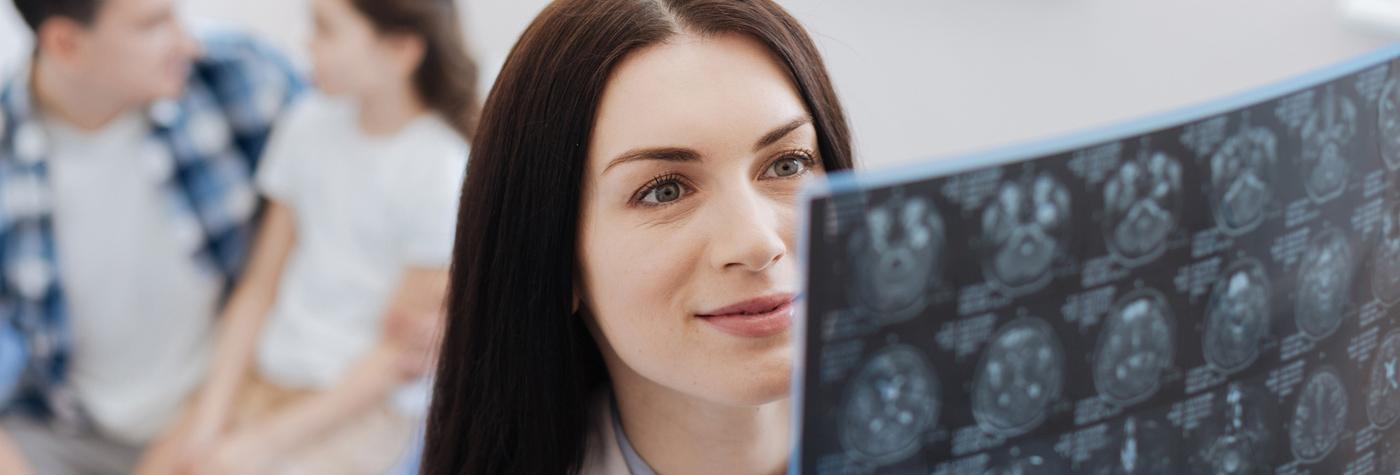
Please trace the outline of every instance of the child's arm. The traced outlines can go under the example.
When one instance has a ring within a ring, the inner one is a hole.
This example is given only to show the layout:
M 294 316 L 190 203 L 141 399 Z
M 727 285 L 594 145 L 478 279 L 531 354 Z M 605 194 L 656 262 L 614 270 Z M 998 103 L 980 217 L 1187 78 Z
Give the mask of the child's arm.
M 208 379 L 199 391 L 193 411 L 192 431 L 188 441 L 197 444 L 212 442 L 223 430 L 239 384 L 248 373 L 262 326 L 275 301 L 279 282 L 288 256 L 296 241 L 294 216 L 291 209 L 273 200 L 269 200 L 250 262 L 234 291 L 220 319 L 221 328 Z
M 238 385 L 247 371 L 261 326 L 275 298 L 277 287 L 286 258 L 295 243 L 295 222 L 291 209 L 270 199 L 261 218 L 258 234 L 248 266 L 218 321 L 221 327 L 209 375 L 178 420 L 168 428 L 162 438 L 144 453 L 135 474 L 156 474 L 189 473 L 189 464 L 203 457 L 216 446 L 223 434 Z
M 238 467 L 258 470 L 257 466 L 298 448 L 333 430 L 340 424 L 385 402 L 399 386 L 419 376 L 422 371 L 406 370 L 404 362 L 426 357 L 423 353 L 433 351 L 385 332 L 372 351 L 354 364 L 348 374 L 329 390 L 318 392 L 292 404 L 231 435 L 212 455 L 215 459 L 204 462 L 218 474 L 221 467 Z M 398 318 L 443 319 L 441 307 L 448 282 L 446 269 L 410 269 L 405 272 L 387 314 Z
M 26 461 L 23 455 L 8 436 L 2 431 L 0 431 L 0 473 L 19 475 L 24 475 L 33 473 Z

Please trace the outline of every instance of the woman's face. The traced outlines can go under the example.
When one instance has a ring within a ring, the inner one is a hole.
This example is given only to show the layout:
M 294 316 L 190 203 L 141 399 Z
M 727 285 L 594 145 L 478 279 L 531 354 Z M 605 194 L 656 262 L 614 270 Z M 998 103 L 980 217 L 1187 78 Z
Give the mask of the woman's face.
M 784 398 L 790 382 L 792 300 L 800 282 L 794 252 L 796 198 L 802 182 L 822 172 L 815 129 L 797 90 L 770 51 L 756 41 L 741 35 L 721 35 L 705 38 L 684 34 L 628 55 L 614 70 L 603 93 L 588 151 L 580 229 L 582 276 L 578 294 L 591 313 L 597 339 L 615 383 L 652 385 L 715 403 L 751 406 Z

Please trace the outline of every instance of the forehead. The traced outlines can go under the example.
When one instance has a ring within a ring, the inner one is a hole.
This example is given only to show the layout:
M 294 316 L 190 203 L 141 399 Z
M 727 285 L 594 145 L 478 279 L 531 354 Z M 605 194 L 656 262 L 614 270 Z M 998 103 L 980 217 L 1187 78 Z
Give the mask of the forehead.
M 142 17 L 162 13 L 176 6 L 176 0 L 96 0 L 96 18 L 99 22 L 104 19 L 114 19 L 123 20 Z
M 806 114 L 804 105 L 787 72 L 765 46 L 746 35 L 726 34 L 703 37 L 682 33 L 665 42 L 632 53 L 615 67 L 600 101 L 592 144 L 593 154 L 611 154 L 637 147 L 662 146 L 688 146 L 703 150 L 702 145 L 731 140 L 743 142 L 746 147 L 770 129 Z

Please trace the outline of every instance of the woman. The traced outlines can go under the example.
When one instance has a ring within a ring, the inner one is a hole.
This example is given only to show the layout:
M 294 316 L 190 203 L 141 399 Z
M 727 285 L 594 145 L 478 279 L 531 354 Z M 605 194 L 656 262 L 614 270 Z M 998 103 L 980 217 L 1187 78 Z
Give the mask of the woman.
M 448 302 L 449 317 L 430 415 L 424 474 L 488 473 L 777 473 L 785 468 L 790 447 L 788 393 L 791 369 L 791 315 L 800 280 L 794 254 L 796 198 L 803 181 L 827 171 L 852 167 L 846 121 L 816 48 L 794 18 L 768 0 L 561 0 L 545 9 L 514 47 L 483 110 L 461 199 Z

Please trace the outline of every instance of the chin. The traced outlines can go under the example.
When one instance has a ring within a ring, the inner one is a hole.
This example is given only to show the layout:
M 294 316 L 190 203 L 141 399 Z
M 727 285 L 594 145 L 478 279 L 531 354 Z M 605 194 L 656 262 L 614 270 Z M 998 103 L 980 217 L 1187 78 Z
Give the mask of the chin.
M 727 373 L 724 377 L 728 379 L 725 383 L 715 386 L 728 388 L 718 397 L 735 406 L 759 406 L 787 399 L 790 395 L 792 376 L 791 358 L 784 357 L 761 364 L 754 364 L 740 370 Z

